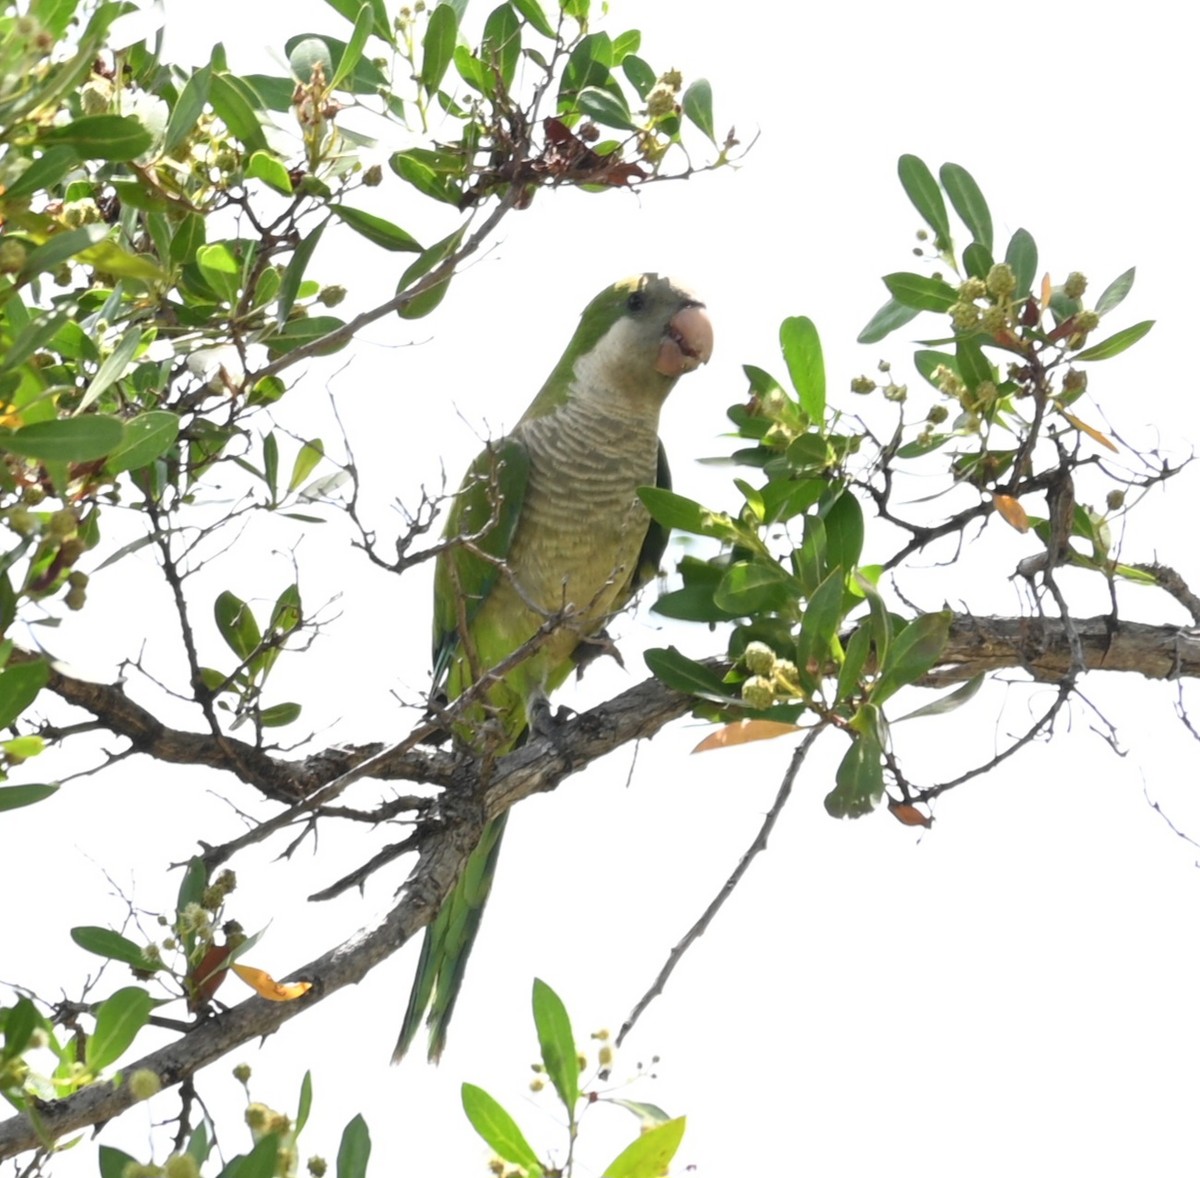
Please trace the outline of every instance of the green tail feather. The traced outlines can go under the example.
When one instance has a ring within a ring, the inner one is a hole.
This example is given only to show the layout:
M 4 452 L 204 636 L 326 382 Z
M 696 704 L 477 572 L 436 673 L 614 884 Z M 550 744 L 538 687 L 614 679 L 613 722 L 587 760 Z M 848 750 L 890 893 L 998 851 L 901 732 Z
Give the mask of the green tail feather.
M 426 928 L 417 970 L 393 1059 L 397 1064 L 406 1054 L 424 1018 L 429 1028 L 429 1060 L 436 1062 L 444 1049 L 448 1025 L 460 990 L 468 959 L 475 940 L 492 883 L 507 816 L 506 813 L 487 825 L 458 882 L 447 897 L 433 922 Z

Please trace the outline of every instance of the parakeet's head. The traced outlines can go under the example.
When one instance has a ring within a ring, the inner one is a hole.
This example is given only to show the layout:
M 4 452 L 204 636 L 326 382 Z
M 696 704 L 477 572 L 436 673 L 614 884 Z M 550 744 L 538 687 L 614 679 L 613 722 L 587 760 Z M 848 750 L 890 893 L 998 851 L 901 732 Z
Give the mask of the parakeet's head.
M 576 382 L 595 388 L 604 388 L 657 408 L 680 376 L 709 361 L 713 345 L 713 329 L 702 302 L 687 288 L 657 273 L 646 273 L 617 282 L 597 295 L 586 307 L 572 340 L 527 416 L 540 416 L 568 400 L 570 387 Z

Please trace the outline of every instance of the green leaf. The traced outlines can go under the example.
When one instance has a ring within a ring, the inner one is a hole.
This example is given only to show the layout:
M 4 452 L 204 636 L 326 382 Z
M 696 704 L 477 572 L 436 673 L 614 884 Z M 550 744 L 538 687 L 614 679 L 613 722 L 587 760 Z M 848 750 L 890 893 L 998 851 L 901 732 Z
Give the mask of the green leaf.
M 130 161 L 143 154 L 152 146 L 153 136 L 135 117 L 112 114 L 96 114 L 80 116 L 61 126 L 49 128 L 41 133 L 41 142 L 51 145 L 69 145 L 88 158 L 110 161 Z
M 838 675 L 837 698 L 839 702 L 847 701 L 860 690 L 860 681 L 870 649 L 871 632 L 869 626 L 860 624 L 854 631 L 846 645 L 844 659 Z
M 485 24 L 480 57 L 498 71 L 505 91 L 511 90 L 521 49 L 521 27 L 518 17 L 510 4 L 502 3 L 489 14 Z
M 895 638 L 882 662 L 880 675 L 871 692 L 871 699 L 874 704 L 880 705 L 902 687 L 913 683 L 935 664 L 943 651 L 949 632 L 951 613 L 945 610 L 920 616 L 908 623 Z
M 150 995 L 141 987 L 126 987 L 118 991 L 100 1004 L 95 1016 L 95 1027 L 86 1044 L 86 1062 L 90 1071 L 97 1073 L 116 1061 L 132 1043 L 137 1034 L 147 1022 L 154 1004 Z
M 1096 312 L 1102 316 L 1110 311 L 1120 304 L 1130 292 L 1134 282 L 1136 268 L 1131 268 L 1123 273 L 1108 286 L 1100 296 L 1095 305 Z
M 49 679 L 49 666 L 40 660 L 13 664 L 5 668 L 0 674 L 0 728 L 9 727 L 34 701 Z
M 279 331 L 264 340 L 270 355 L 276 357 L 300 347 L 314 344 L 346 326 L 344 320 L 335 316 L 324 315 L 298 318 L 291 320 Z M 315 355 L 330 355 L 346 347 L 351 342 L 349 338 L 332 339 L 316 349 Z
M 138 970 L 154 971 L 165 967 L 162 963 L 148 957 L 142 947 L 113 930 L 92 926 L 80 926 L 70 929 L 71 940 L 81 948 L 88 952 L 129 965 Z
M 20 997 L 12 1007 L 7 1009 L 0 1008 L 0 1023 L 4 1031 L 4 1050 L 0 1057 L 4 1059 L 13 1059 L 18 1057 L 24 1052 L 34 1033 L 39 1027 L 49 1028 L 32 1001 L 27 997 Z
M 833 569 L 810 597 L 804 612 L 797 644 L 797 662 L 801 669 L 813 665 L 822 666 L 828 661 L 833 641 L 845 611 L 846 595 L 844 591 L 845 574 L 839 565 Z
M 941 182 L 956 212 L 972 234 L 973 240 L 990 252 L 993 244 L 993 229 L 991 215 L 985 200 L 976 182 L 966 169 L 954 163 L 945 163 L 939 171 Z
M 709 698 L 725 703 L 738 702 L 732 699 L 726 686 L 716 674 L 701 664 L 689 659 L 672 646 L 666 649 L 653 648 L 644 652 L 644 660 L 649 670 L 659 679 L 675 690 L 688 694 Z
M 713 601 L 719 608 L 737 616 L 751 616 L 762 611 L 781 608 L 795 592 L 788 575 L 775 560 L 761 559 L 734 562 L 728 569 L 713 594 Z
M 614 67 L 623 63 L 626 57 L 637 52 L 641 45 L 641 34 L 639 30 L 631 29 L 616 36 L 613 41 L 612 48 L 612 63 Z
M 621 66 L 627 78 L 637 93 L 640 99 L 644 101 L 657 80 L 657 76 L 652 67 L 640 57 L 630 54 L 621 62 Z
M 324 39 L 318 36 L 311 36 L 300 39 L 288 52 L 288 62 L 289 68 L 295 79 L 303 85 L 311 85 L 314 73 L 319 67 L 327 85 L 333 72 L 332 56 L 329 46 Z
M 919 312 L 918 308 L 911 307 L 891 298 L 874 314 L 869 322 L 860 332 L 856 341 L 861 344 L 871 344 L 879 342 L 892 332 L 915 318 Z
M 241 288 L 243 267 L 241 261 L 225 241 L 199 247 L 196 254 L 196 262 L 205 280 L 219 298 L 232 305 L 237 303 Z
M 959 339 L 956 343 L 956 366 L 961 377 L 970 389 L 975 390 L 981 382 L 996 379 L 992 367 L 983 353 L 979 343 L 974 339 Z
M 705 79 L 701 78 L 689 85 L 682 96 L 682 113 L 716 146 L 716 141 L 712 105 L 712 91 L 710 83 Z
M 823 424 L 826 404 L 825 374 L 821 344 L 817 330 L 809 318 L 801 316 L 785 318 L 780 327 L 780 343 L 792 383 L 797 392 L 800 404 L 810 421 L 819 427 Z
M 1143 321 L 1119 332 L 1073 356 L 1074 361 L 1090 361 L 1106 359 L 1117 355 L 1126 350 L 1147 334 L 1154 325 L 1155 321 Z
M 578 1055 L 569 1018 L 564 1005 L 556 993 L 540 979 L 535 979 L 533 984 L 532 1005 L 543 1064 L 547 1074 L 564 1104 L 569 1118 L 573 1121 L 579 1096 L 579 1070 Z
M 417 284 L 425 275 L 435 270 L 458 249 L 465 231 L 465 225 L 428 249 L 406 269 L 398 284 L 397 291 L 402 292 Z M 446 294 L 453 271 L 445 279 L 429 289 L 413 297 L 398 313 L 402 319 L 418 319 L 432 312 L 440 303 Z
M 837 771 L 835 788 L 824 799 L 825 808 L 833 818 L 857 818 L 871 812 L 882 799 L 884 790 L 881 748 L 872 735 L 855 733 L 852 742 Z M 872 706 L 864 705 L 864 711 Z
M 614 1159 L 603 1171 L 604 1178 L 658 1178 L 665 1173 L 681 1142 L 686 1126 L 686 1118 L 680 1117 L 657 1125 L 641 1134 Z
M 826 558 L 830 566 L 839 566 L 848 573 L 855 568 L 860 558 L 865 537 L 865 525 L 862 509 L 856 497 L 845 488 L 824 514 L 826 537 Z
M 336 1172 L 337 1178 L 365 1178 L 371 1147 L 369 1131 L 363 1116 L 359 1113 L 346 1126 L 343 1132 L 338 1151 Z
M 8 186 L 4 194 L 6 200 L 18 200 L 53 188 L 79 160 L 79 152 L 73 147 L 65 145 L 45 149 L 41 156 L 37 159 Z
M 360 61 L 368 37 L 374 28 L 375 20 L 372 3 L 364 2 L 358 12 L 354 22 L 354 29 L 343 53 L 333 77 L 329 83 L 331 89 L 339 88 L 342 81 L 351 74 Z
M 912 273 L 898 272 L 884 276 L 883 280 L 894 299 L 908 307 L 918 310 L 946 311 L 958 300 L 955 290 L 942 280 Z
M 261 124 L 251 104 L 227 74 L 214 73 L 210 79 L 209 100 L 215 112 L 222 120 L 230 132 L 252 152 L 258 150 L 269 151 Z
M 302 1081 L 295 1123 L 294 1135 L 298 1137 L 307 1123 L 311 1111 L 313 1096 L 313 1087 L 311 1070 L 307 1070 Z
M 163 147 L 164 153 L 169 154 L 193 131 L 207 101 L 212 67 L 204 66 L 193 73 L 188 79 L 173 106 L 165 134 Z
M 395 43 L 385 0 L 367 0 L 374 13 L 374 31 L 377 36 L 391 44 Z M 354 22 L 360 10 L 361 0 L 326 0 L 327 4 L 350 22 Z
M 1036 244 L 1031 234 L 1023 228 L 1017 228 L 1006 250 L 1005 260 L 1012 269 L 1016 278 L 1016 286 L 1013 297 L 1018 300 L 1026 298 L 1030 293 L 1037 269 L 1038 255 Z
M 740 534 L 730 517 L 724 514 L 713 513 L 696 502 L 665 488 L 653 487 L 640 487 L 637 494 L 655 521 L 667 528 L 724 540 L 735 540 Z
M 263 477 L 273 504 L 277 496 L 278 476 L 278 442 L 273 431 L 264 436 L 262 440 L 263 454 Z
M 431 13 L 423 41 L 423 55 L 418 82 L 430 92 L 437 90 L 452 59 L 457 38 L 458 20 L 454 8 L 448 4 L 439 4 Z
M 555 40 L 556 33 L 554 28 L 539 0 L 512 0 L 513 6 L 520 14 L 540 35 Z
M 121 1150 L 105 1145 L 100 1145 L 98 1152 L 98 1165 L 100 1173 L 100 1178 L 122 1178 L 130 1166 L 137 1167 L 141 1165 L 135 1158 Z
M 252 612 L 245 602 L 228 590 L 219 594 L 214 606 L 214 615 L 219 632 L 231 649 L 240 660 L 245 661 L 255 652 L 261 643 L 261 632 Z
M 288 320 L 296 300 L 305 271 L 329 220 L 324 220 L 310 233 L 297 246 L 284 273 L 277 302 L 277 320 L 281 325 Z
M 578 95 L 577 104 L 580 112 L 602 125 L 636 132 L 639 128 L 633 119 L 623 96 L 619 96 L 608 90 L 597 87 L 588 87 Z
M 539 1159 L 511 1115 L 486 1091 L 470 1083 L 463 1083 L 461 1092 L 464 1111 L 471 1124 L 491 1149 L 502 1159 L 527 1170 L 540 1169 Z
M 423 252 L 423 247 L 409 233 L 387 220 L 370 213 L 339 204 L 331 204 L 329 207 L 336 216 L 372 243 L 392 252 Z
M 175 443 L 179 430 L 179 418 L 172 412 L 165 410 L 153 410 L 140 414 L 125 423 L 123 439 L 119 447 L 110 453 L 105 469 L 111 475 L 145 466 L 165 453 Z
M 19 281 L 24 282 L 41 272 L 53 269 L 104 239 L 110 231 L 108 226 L 102 223 L 85 225 L 78 228 L 57 233 L 42 244 L 29 251 L 18 277 Z
M 120 446 L 124 432 L 121 422 L 114 417 L 90 414 L 80 417 L 37 422 L 10 433 L 0 432 L 0 449 L 44 461 L 79 463 L 97 460 L 108 455 Z
M 951 238 L 948 216 L 941 191 L 927 165 L 917 155 L 905 154 L 898 160 L 898 172 L 901 183 L 911 202 L 925 221 L 934 231 L 937 239 L 935 243 L 939 249 L 948 248 Z
M 151 255 L 130 253 L 110 239 L 105 239 L 79 252 L 77 258 L 79 262 L 93 267 L 108 277 L 129 278 L 148 283 L 164 283 L 168 276 Z
M 298 489 L 307 479 L 312 471 L 324 456 L 323 444 L 320 439 L 314 439 L 304 443 L 297 455 L 294 462 L 287 490 L 289 494 Z
M 299 703 L 288 702 L 275 705 L 261 710 L 259 714 L 259 723 L 266 728 L 281 727 L 289 725 L 299 718 L 303 708 Z
M 218 1178 L 274 1178 L 277 1173 L 280 1149 L 279 1137 L 273 1132 L 261 1138 L 248 1154 L 234 1157 L 221 1172 Z
M 462 174 L 462 159 L 449 153 L 420 148 L 414 148 L 394 153 L 389 157 L 389 164 L 398 175 L 424 195 L 436 200 L 458 206 L 461 198 L 461 190 L 458 182 Z
M 984 681 L 985 675 L 980 673 L 946 696 L 921 706 L 899 718 L 895 723 L 916 718 L 945 714 L 958 708 L 973 698 Z
M 16 809 L 39 802 L 58 791 L 60 786 L 52 784 L 29 784 L 16 786 L 0 786 L 0 812 Z
M 246 177 L 261 180 L 274 190 L 285 195 L 290 195 L 293 191 L 292 183 L 287 169 L 279 159 L 268 152 L 260 150 L 252 153 L 245 172 Z
M 985 281 L 994 263 L 991 251 L 978 242 L 972 242 L 964 249 L 962 257 L 964 269 L 967 275 Z
M 127 329 L 111 353 L 104 359 L 80 401 L 75 413 L 80 413 L 95 401 L 124 375 L 141 343 L 142 335 L 140 328 L 134 326 Z

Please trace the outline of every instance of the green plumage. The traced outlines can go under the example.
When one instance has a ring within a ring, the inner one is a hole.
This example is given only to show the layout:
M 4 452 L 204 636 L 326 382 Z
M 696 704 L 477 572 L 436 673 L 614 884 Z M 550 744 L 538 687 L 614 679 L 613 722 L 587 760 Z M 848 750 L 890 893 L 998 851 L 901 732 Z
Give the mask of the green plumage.
M 609 287 L 588 305 L 568 348 L 514 430 L 473 462 L 449 514 L 445 536 L 462 540 L 440 555 L 435 572 L 433 656 L 434 682 L 450 702 L 527 644 L 552 617 L 561 621 L 535 651 L 502 674 L 454 719 L 454 738 L 477 753 L 495 756 L 509 752 L 525 737 L 530 703 L 555 690 L 569 675 L 580 644 L 595 636 L 657 570 L 668 536 L 651 521 L 635 492 L 643 485 L 669 486 L 669 472 L 657 432 L 659 409 L 679 376 L 709 359 L 712 330 L 696 298 L 664 277 L 643 275 Z M 438 1059 L 494 873 L 506 815 L 489 823 L 463 874 L 426 933 L 394 1060 L 405 1055 L 424 1017 L 430 1029 L 429 1058 Z

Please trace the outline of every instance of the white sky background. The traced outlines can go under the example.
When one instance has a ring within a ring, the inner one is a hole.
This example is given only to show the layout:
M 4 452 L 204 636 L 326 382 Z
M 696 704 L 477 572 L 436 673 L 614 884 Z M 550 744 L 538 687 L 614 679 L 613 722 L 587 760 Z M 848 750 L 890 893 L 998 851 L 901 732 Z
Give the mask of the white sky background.
M 742 168 L 633 195 L 543 193 L 455 283 L 438 314 L 414 325 L 383 321 L 284 403 L 332 443 L 326 383 L 346 423 L 378 526 L 396 527 L 388 503 L 462 471 L 484 436 L 512 425 L 556 359 L 590 295 L 620 275 L 652 268 L 685 277 L 708 301 L 718 340 L 712 364 L 679 384 L 662 419 L 678 490 L 720 507 L 733 503 L 724 472 L 691 461 L 721 450 L 725 407 L 744 395 L 743 362 L 784 374 L 775 339 L 784 315 L 809 314 L 822 332 L 832 402 L 860 412 L 847 382 L 885 355 L 920 398 L 907 339 L 930 336 L 932 317 L 865 350 L 853 338 L 886 296 L 879 274 L 909 267 L 917 219 L 894 176 L 900 152 L 966 165 L 989 198 L 1000 252 L 1014 228 L 1029 228 L 1054 279 L 1082 269 L 1096 292 L 1134 263 L 1138 282 L 1112 328 L 1156 317 L 1154 332 L 1128 355 L 1091 368 L 1093 390 L 1122 437 L 1182 459 L 1200 433 L 1190 369 L 1197 257 L 1192 29 L 1180 27 L 1178 6 L 1045 4 L 1027 15 L 946 4 L 789 6 L 614 2 L 606 31 L 642 28 L 644 58 L 713 81 L 718 129 L 763 134 Z M 932 833 L 909 832 L 884 813 L 853 823 L 833 823 L 821 807 L 842 747 L 821 742 L 765 854 L 640 1023 L 615 1072 L 659 1054 L 659 1078 L 625 1092 L 690 1118 L 676 1170 L 705 1174 L 1194 1174 L 1197 1150 L 1196 855 L 1147 806 L 1143 786 L 1183 828 L 1200 836 L 1195 744 L 1172 714 L 1172 690 L 1140 679 L 1088 676 L 1083 690 L 1121 731 L 1122 759 L 1090 731 L 1095 718 L 1078 706 L 1053 740 L 940 801 Z M 334 1157 L 342 1124 L 361 1110 L 374 1137 L 373 1174 L 482 1174 L 487 1153 L 459 1111 L 460 1082 L 478 1082 L 509 1106 L 538 1148 L 563 1141 L 550 1098 L 527 1099 L 530 980 L 541 975 L 563 995 L 581 1040 L 591 1028 L 618 1025 L 753 837 L 791 753 L 786 742 L 689 758 L 703 729 L 682 723 L 636 752 L 626 749 L 513 815 L 488 913 L 439 1070 L 417 1057 L 387 1068 L 415 961 L 415 948 L 200 1079 L 206 1101 L 235 1108 L 234 1062 L 253 1064 L 255 1098 L 293 1109 L 304 1060 L 313 1066 L 317 1103 L 301 1149 Z M 163 865 L 240 832 L 238 817 L 206 791 L 223 790 L 258 814 L 254 797 L 204 773 L 126 764 L 107 777 L 79 780 L 50 802 L 5 817 L 5 878 L 49 878 L 8 942 L 45 944 L 44 992 L 93 963 L 67 944 L 68 925 L 120 921 L 102 866 L 147 907 L 168 910 L 178 881 Z M 342 530 L 311 528 L 298 549 L 307 607 L 339 594 L 340 616 L 310 655 L 289 664 L 299 683 L 318 741 L 399 738 L 413 720 L 391 693 L 415 703 L 427 681 L 428 577 L 395 582 L 348 551 Z M 295 903 L 400 834 L 324 833 L 319 855 L 260 872 L 279 845 L 239 863 L 238 916 L 249 929 L 274 921 L 253 962 L 282 975 L 386 910 L 404 869 L 380 873 L 366 891 L 321 907 Z M 261 52 L 299 31 L 347 32 L 324 4 L 167 0 L 169 55 L 201 62 L 212 38 L 224 38 L 234 70 L 269 71 Z M 896 729 L 914 778 L 935 781 L 986 758 L 1051 691 L 992 687 L 961 712 Z M 900 581 L 925 609 L 948 603 L 1011 615 L 1023 607 L 1009 574 L 1038 544 L 995 523 L 967 550 L 966 565 Z M 1199 586 L 1190 473 L 1134 515 L 1126 556 L 1168 561 Z M 672 642 L 698 657 L 720 646 L 702 627 L 669 627 L 644 611 L 622 623 L 628 672 L 594 667 L 574 701 L 594 702 L 642 678 L 639 648 Z M 261 544 L 199 591 L 197 616 L 222 587 L 267 602 L 288 582 L 294 532 L 262 532 Z M 148 559 L 144 599 L 98 577 L 88 609 L 55 636 L 141 626 L 162 606 Z M 326 255 L 317 276 L 364 300 L 387 296 L 405 262 L 348 247 Z M 600 1170 L 634 1124 L 618 1111 L 587 1116 L 582 1153 Z M 100 1138 L 144 1157 L 150 1124 L 175 1110 L 171 1094 L 111 1125 Z M 409 217 L 405 187 L 389 176 L 370 206 L 428 240 L 451 226 Z M 1160 594 L 1123 589 L 1123 616 L 1184 623 L 1184 613 Z M 1064 572 L 1077 613 L 1103 612 L 1103 588 Z M 88 1145 L 61 1162 L 61 1174 L 95 1173 Z M 98 641 L 94 666 L 108 676 L 124 648 Z M 865 559 L 886 557 L 892 537 L 869 526 Z M 23 974 L 0 946 L 0 978 Z

